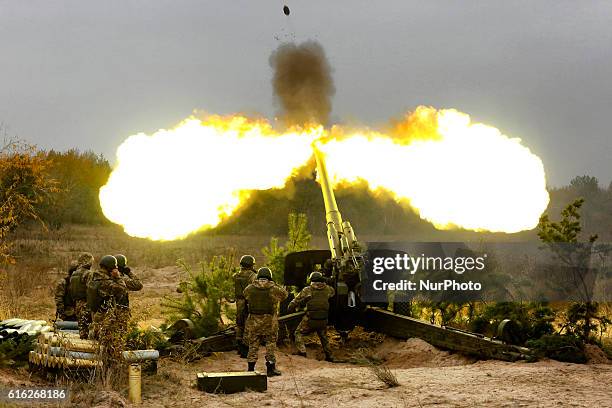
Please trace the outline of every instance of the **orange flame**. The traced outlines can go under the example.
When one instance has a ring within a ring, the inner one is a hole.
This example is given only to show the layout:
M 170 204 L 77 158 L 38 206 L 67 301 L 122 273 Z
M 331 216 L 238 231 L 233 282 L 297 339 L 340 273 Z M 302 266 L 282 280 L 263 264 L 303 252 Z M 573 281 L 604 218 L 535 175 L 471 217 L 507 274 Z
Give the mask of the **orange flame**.
M 251 191 L 283 187 L 287 179 L 308 161 L 312 154 L 311 145 L 316 140 L 327 158 L 328 171 L 335 183 L 365 180 L 372 189 L 383 188 L 393 193 L 398 201 L 408 203 L 438 228 L 459 227 L 476 230 L 514 232 L 534 228 L 549 199 L 546 189 L 544 169 L 541 160 L 517 139 L 507 137 L 494 127 L 472 122 L 468 115 L 455 111 L 420 107 L 396 124 L 389 135 L 369 130 L 357 132 L 335 126 L 331 132 L 318 125 L 276 132 L 266 120 L 249 120 L 241 116 L 211 116 L 203 120 L 189 118 L 171 130 L 160 130 L 151 135 L 140 134 L 128 137 L 117 150 L 117 164 L 105 186 L 100 189 L 100 203 L 107 218 L 123 226 L 127 234 L 158 240 L 170 240 L 184 237 L 197 230 L 214 227 L 239 208 Z

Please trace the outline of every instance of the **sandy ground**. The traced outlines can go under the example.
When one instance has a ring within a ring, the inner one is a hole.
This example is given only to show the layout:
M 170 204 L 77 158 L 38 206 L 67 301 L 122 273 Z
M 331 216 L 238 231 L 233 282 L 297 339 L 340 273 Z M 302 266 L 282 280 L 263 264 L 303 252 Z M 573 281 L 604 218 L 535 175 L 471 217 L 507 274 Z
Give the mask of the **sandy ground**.
M 329 363 L 321 360 L 320 350 L 311 345 L 308 358 L 292 355 L 290 348 L 282 347 L 278 354 L 278 366 L 283 372 L 283 376 L 268 379 L 268 390 L 262 393 L 246 392 L 228 395 L 215 395 L 203 393 L 194 387 L 196 372 L 241 371 L 245 369 L 246 363 L 233 352 L 217 353 L 189 364 L 165 358 L 160 361 L 158 374 L 143 377 L 143 407 L 224 407 L 247 407 L 258 406 L 281 407 L 549 407 L 612 407 L 612 364 L 572 364 L 550 361 L 509 363 L 497 361 L 478 361 L 437 349 L 419 339 L 411 339 L 405 342 L 393 339 L 386 339 L 372 350 L 395 374 L 401 386 L 389 388 L 379 381 L 368 367 L 345 363 Z M 29 386 L 45 384 L 42 380 L 29 374 L 26 369 L 13 370 L 1 369 L 0 384 L 4 386 Z M 118 393 L 97 391 L 93 402 L 76 399 L 72 406 L 87 407 L 129 406 Z M 265 370 L 262 349 L 257 369 Z M 335 354 L 342 357 L 342 351 L 337 349 Z
M 263 406 L 310 407 L 466 407 L 478 406 L 499 407 L 551 407 L 555 406 L 602 407 L 612 406 L 612 365 L 580 365 L 546 361 L 534 363 L 508 363 L 496 361 L 483 361 L 473 362 L 463 357 L 440 351 L 419 340 L 412 339 L 403 344 L 388 340 L 376 350 L 388 358 L 387 362 L 401 385 L 394 388 L 388 388 L 376 378 L 369 368 L 346 364 L 336 364 L 280 353 L 278 365 L 283 371 L 283 376 L 269 379 L 267 393 L 250 392 L 219 396 L 205 394 L 193 388 L 195 372 L 202 371 L 244 370 L 245 362 L 232 353 L 221 353 L 185 367 L 177 363 L 168 361 L 163 364 L 158 375 L 145 382 L 146 405 L 155 407 L 214 406 L 245 407 L 255 405 Z M 170 390 L 157 388 L 155 383 L 166 377 L 174 379 Z M 261 360 L 257 369 L 265 369 Z M 397 347 L 392 351 L 394 342 Z
M 220 353 L 189 363 L 164 358 L 160 361 L 157 375 L 143 377 L 143 407 L 249 407 L 258 406 L 281 407 L 584 407 L 612 407 L 612 366 L 601 350 L 590 350 L 591 364 L 581 365 L 550 361 L 509 363 L 497 361 L 478 361 L 461 355 L 439 350 L 419 339 L 402 341 L 377 335 L 352 338 L 347 345 L 340 345 L 337 336 L 332 336 L 335 356 L 341 361 L 354 362 L 330 363 L 322 361 L 322 353 L 315 339 L 310 340 L 308 358 L 293 355 L 293 346 L 282 346 L 278 354 L 278 368 L 284 372 L 282 376 L 269 379 L 267 391 L 263 393 L 247 392 L 229 395 L 210 395 L 197 390 L 195 386 L 196 372 L 241 371 L 246 369 L 246 362 L 232 352 Z M 159 300 L 163 295 L 173 294 L 182 274 L 177 266 L 155 269 L 140 269 L 136 271 L 144 282 L 144 290 L 131 296 L 132 304 L 142 318 L 141 326 L 158 325 L 162 322 L 159 312 Z M 91 389 L 88 398 L 77 396 L 71 405 L 82 407 L 105 407 L 126 406 L 127 389 L 118 393 Z M 26 368 L 12 369 L 0 369 L 0 388 L 11 386 L 50 386 L 44 380 L 29 373 Z M 367 365 L 354 364 L 355 357 L 365 347 L 369 356 L 390 368 L 401 386 L 388 388 L 378 379 Z M 257 369 L 263 371 L 265 367 L 261 349 Z

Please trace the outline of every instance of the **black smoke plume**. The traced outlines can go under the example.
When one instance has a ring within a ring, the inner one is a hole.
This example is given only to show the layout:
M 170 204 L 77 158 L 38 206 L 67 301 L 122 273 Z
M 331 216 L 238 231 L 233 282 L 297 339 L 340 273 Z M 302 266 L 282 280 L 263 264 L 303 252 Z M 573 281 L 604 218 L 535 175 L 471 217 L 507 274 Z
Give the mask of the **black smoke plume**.
M 280 107 L 279 114 L 287 126 L 310 124 L 328 125 L 332 106 L 331 100 L 335 92 L 331 68 L 321 45 L 314 41 L 308 41 L 297 45 L 293 43 L 286 43 L 279 46 L 271 55 L 269 61 L 274 73 L 272 81 L 275 101 Z

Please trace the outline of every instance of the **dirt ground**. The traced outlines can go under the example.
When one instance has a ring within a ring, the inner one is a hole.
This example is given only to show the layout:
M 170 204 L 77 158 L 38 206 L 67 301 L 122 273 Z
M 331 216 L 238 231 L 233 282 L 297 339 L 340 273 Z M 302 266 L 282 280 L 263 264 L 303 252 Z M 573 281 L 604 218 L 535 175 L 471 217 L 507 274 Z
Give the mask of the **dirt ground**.
M 268 390 L 262 393 L 246 392 L 228 395 L 213 395 L 204 393 L 194 388 L 196 372 L 241 371 L 245 369 L 245 361 L 232 352 L 218 353 L 188 364 L 168 359 L 161 359 L 157 375 L 143 376 L 143 407 L 183 407 L 187 406 L 234 407 L 266 406 L 273 407 L 537 407 L 612 407 L 612 364 L 572 364 L 550 361 L 510 363 L 497 361 L 477 361 L 437 349 L 419 339 L 404 341 L 386 339 L 372 350 L 395 374 L 401 386 L 388 388 L 376 378 L 370 368 L 348 363 L 330 363 L 323 361 L 320 351 L 311 345 L 308 358 L 292 355 L 286 347 L 279 352 L 278 366 L 283 372 L 283 376 L 268 379 Z M 97 391 L 92 399 L 75 398 L 72 405 L 82 407 L 104 407 L 125 406 L 125 390 L 120 393 Z M 0 370 L 0 385 L 9 386 L 44 384 L 38 377 L 30 377 L 25 368 L 17 371 Z M 257 369 L 265 370 L 262 349 Z M 336 354 L 341 355 L 342 351 L 337 349 Z
M 291 345 L 280 346 L 277 367 L 283 372 L 282 376 L 269 379 L 267 391 L 263 393 L 247 392 L 229 395 L 212 395 L 201 392 L 194 387 L 197 372 L 244 371 L 247 363 L 232 352 L 218 353 L 190 363 L 168 358 L 161 358 L 157 375 L 143 376 L 143 407 L 247 407 L 258 406 L 281 407 L 451 407 L 612 407 L 612 365 L 599 350 L 590 350 L 591 364 L 570 364 L 547 360 L 534 363 L 519 362 L 479 361 L 457 354 L 439 350 L 419 339 L 400 340 L 356 333 L 347 344 L 340 344 L 337 336 L 332 336 L 334 352 L 340 363 L 325 362 L 316 340 L 311 338 L 308 358 L 295 356 Z M 144 290 L 131 295 L 131 304 L 141 327 L 159 326 L 163 321 L 159 303 L 163 296 L 176 294 L 176 286 L 184 274 L 175 266 L 153 268 L 138 266 L 134 270 L 143 280 Z M 82 385 L 73 385 L 74 395 L 71 406 L 84 407 L 105 407 L 126 406 L 127 389 L 118 392 L 89 389 Z M 0 387 L 17 386 L 52 385 L 22 367 L 18 369 L 0 369 Z M 367 363 L 356 358 L 364 354 L 389 368 L 396 377 L 400 385 L 390 389 L 377 378 Z M 261 350 L 257 369 L 263 371 L 265 367 Z M 50 291 L 44 304 L 52 304 Z M 44 317 L 53 313 L 47 310 Z

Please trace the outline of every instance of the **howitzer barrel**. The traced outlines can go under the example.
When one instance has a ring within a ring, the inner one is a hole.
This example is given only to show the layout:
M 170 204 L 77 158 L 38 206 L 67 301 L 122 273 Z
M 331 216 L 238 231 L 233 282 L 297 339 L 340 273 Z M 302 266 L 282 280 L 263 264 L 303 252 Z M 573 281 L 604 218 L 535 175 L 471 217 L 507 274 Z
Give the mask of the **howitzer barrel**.
M 330 183 L 323 154 L 316 146 L 313 146 L 313 150 L 317 165 L 317 171 L 323 195 L 326 214 L 326 220 L 328 224 L 333 223 L 337 231 L 342 231 L 342 218 L 338 208 L 333 190 Z
M 343 229 L 342 218 L 338 208 L 333 190 L 330 183 L 325 163 L 323 153 L 318 149 L 316 145 L 313 145 L 313 150 L 317 165 L 317 173 L 321 187 L 325 206 L 328 237 L 332 258 L 337 259 L 342 256 L 341 236 Z

